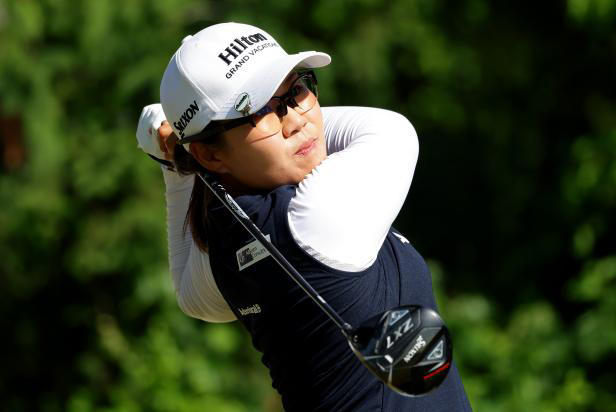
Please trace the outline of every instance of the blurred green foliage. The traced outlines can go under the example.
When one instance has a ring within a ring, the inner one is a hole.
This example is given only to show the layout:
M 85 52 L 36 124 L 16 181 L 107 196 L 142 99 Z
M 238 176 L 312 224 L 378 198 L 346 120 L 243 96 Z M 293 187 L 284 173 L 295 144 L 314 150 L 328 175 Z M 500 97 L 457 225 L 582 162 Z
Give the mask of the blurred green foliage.
M 455 337 L 455 355 L 474 409 L 481 411 L 616 411 L 616 247 L 615 221 L 616 190 L 616 3 L 611 0 L 570 0 L 562 2 L 490 2 L 486 0 L 228 1 L 8 0 L 0 4 L 0 273 L 3 343 L 0 388 L 4 411 L 277 411 L 281 407 L 246 333 L 236 324 L 208 324 L 188 318 L 178 310 L 167 267 L 163 187 L 159 169 L 136 149 L 134 132 L 141 107 L 158 100 L 158 83 L 168 60 L 184 36 L 216 22 L 237 21 L 259 25 L 275 36 L 288 52 L 317 49 L 332 54 L 333 64 L 319 71 L 322 105 L 364 105 L 388 108 L 405 114 L 419 130 L 421 153 L 411 192 L 396 225 L 431 262 L 440 305 Z

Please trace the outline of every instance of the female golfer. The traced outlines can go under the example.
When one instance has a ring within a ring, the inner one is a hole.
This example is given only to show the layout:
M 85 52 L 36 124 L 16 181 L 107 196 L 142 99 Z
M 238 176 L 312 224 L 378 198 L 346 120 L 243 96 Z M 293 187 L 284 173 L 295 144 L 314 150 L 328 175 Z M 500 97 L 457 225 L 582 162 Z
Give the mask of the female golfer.
M 316 75 L 311 69 L 329 64 L 330 56 L 313 51 L 288 55 L 268 33 L 257 27 L 234 23 L 213 25 L 185 39 L 172 57 L 161 81 L 161 105 L 150 105 L 142 111 L 137 133 L 140 146 L 153 157 L 173 159 L 174 170 L 165 169 L 170 267 L 181 309 L 190 316 L 213 322 L 227 322 L 237 319 L 248 329 L 287 411 L 463 411 L 471 410 L 455 365 L 442 385 L 424 397 L 409 398 L 393 392 L 371 374 L 353 354 L 338 328 L 275 263 L 266 250 L 239 224 L 194 174 L 205 171 L 212 172 L 256 225 L 346 321 L 354 325 L 395 306 L 414 304 L 436 308 L 426 264 L 404 236 L 390 228 L 409 190 L 419 150 L 414 129 L 402 115 L 379 109 L 342 107 L 321 108 L 318 101 Z

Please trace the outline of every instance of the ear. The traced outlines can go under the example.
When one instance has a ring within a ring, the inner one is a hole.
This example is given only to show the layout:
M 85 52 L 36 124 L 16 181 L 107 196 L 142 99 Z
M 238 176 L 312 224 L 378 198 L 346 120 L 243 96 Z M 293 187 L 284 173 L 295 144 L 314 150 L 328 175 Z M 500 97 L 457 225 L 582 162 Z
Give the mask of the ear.
M 223 160 L 219 157 L 220 149 L 213 146 L 204 144 L 197 142 L 190 143 L 190 152 L 197 161 L 204 167 L 210 171 L 220 174 L 229 173 L 229 170 Z

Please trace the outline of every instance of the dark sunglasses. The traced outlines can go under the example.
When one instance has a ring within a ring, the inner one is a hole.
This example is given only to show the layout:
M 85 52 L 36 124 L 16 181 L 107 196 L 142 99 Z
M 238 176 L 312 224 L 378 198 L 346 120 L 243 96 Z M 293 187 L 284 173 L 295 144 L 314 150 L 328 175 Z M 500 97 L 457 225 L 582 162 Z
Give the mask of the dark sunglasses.
M 297 85 L 302 81 L 313 95 L 318 98 L 317 78 L 313 70 L 298 73 L 298 77 L 294 80 L 287 92 L 280 96 L 273 96 L 267 104 L 258 111 L 251 115 L 222 123 L 218 122 L 213 122 L 207 126 L 200 132 L 194 135 L 179 139 L 177 143 L 182 144 L 205 140 L 211 137 L 245 124 L 250 124 L 256 128 L 256 118 L 262 117 L 274 111 L 281 120 L 288 112 L 288 107 L 294 108 L 299 106 L 296 100 L 299 93 Z

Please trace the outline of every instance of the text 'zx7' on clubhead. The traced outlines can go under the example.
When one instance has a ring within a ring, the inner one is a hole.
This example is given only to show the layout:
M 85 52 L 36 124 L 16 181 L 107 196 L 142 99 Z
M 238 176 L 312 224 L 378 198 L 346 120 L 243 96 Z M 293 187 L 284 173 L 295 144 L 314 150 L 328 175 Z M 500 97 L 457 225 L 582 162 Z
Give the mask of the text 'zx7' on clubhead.
M 452 354 L 452 344 L 448 330 L 443 321 L 436 311 L 425 307 L 410 305 L 389 310 L 365 322 L 351 333 L 350 346 L 362 362 L 381 380 L 398 393 L 409 396 L 416 396 L 425 394 L 437 387 L 445 379 L 451 366 Z

